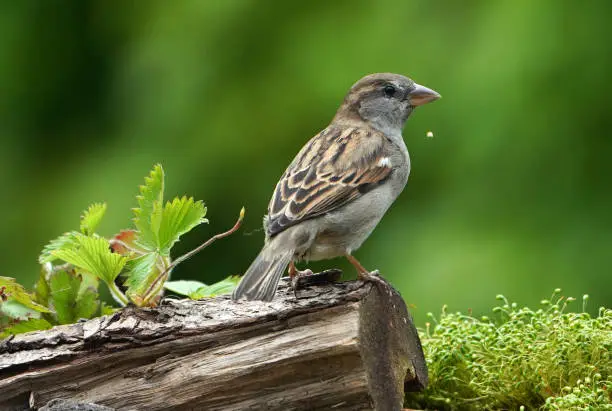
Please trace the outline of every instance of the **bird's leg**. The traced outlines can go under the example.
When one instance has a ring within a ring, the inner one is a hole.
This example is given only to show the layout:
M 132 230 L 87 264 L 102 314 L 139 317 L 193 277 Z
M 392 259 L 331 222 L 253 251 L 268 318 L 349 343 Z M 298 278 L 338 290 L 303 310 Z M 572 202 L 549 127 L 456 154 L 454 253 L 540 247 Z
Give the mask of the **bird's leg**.
M 297 299 L 297 291 L 299 280 L 302 277 L 306 276 L 313 275 L 313 271 L 309 269 L 303 270 L 298 270 L 295 266 L 293 259 L 289 265 L 288 272 L 291 282 L 291 286 L 294 292 L 294 295 Z
M 289 265 L 288 272 L 290 279 L 293 280 L 293 279 L 296 275 L 297 271 L 294 261 L 292 260 Z
M 345 255 L 348 261 L 356 268 L 358 275 L 358 279 L 363 281 L 384 282 L 380 278 L 377 270 L 371 272 L 364 268 L 358 260 L 353 256 L 347 253 Z
M 294 261 L 291 261 L 289 265 L 288 274 L 289 272 L 289 276 L 292 280 L 295 277 L 301 277 L 311 275 L 313 274 L 312 270 L 308 269 L 304 270 L 298 270 L 295 266 L 295 265 Z
M 347 259 L 356 269 L 359 277 L 364 274 L 368 274 L 369 272 L 368 270 L 364 268 L 358 260 L 353 256 L 349 254 L 345 255 Z

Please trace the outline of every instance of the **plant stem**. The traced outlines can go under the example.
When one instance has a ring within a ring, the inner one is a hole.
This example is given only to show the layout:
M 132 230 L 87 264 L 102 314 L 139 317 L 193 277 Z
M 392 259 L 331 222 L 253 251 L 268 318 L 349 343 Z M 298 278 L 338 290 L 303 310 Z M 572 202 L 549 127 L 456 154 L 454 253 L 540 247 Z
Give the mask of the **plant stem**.
M 109 282 L 111 283 L 106 283 L 111 293 L 111 294 L 116 301 L 120 303 L 121 306 L 125 307 L 129 302 L 127 298 L 121 291 L 114 282 Z
M 158 285 L 163 278 L 166 278 L 168 273 L 179 264 L 190 258 L 217 240 L 229 236 L 240 228 L 245 212 L 244 206 L 240 212 L 238 219 L 232 228 L 224 232 L 215 235 L 201 245 L 176 259 L 161 272 L 152 283 L 144 294 L 146 301 L 147 301 L 152 297 L 149 297 L 153 291 L 161 289 Z M 160 285 L 164 285 L 162 281 Z
M 168 280 L 170 273 L 167 269 L 170 263 L 170 257 L 163 257 L 157 254 L 160 261 L 154 267 L 161 273 L 154 281 L 144 294 L 142 302 L 140 306 L 149 306 L 149 301 L 157 295 L 163 287 L 164 283 Z
M 172 262 L 165 271 L 170 271 L 179 264 L 190 258 L 202 250 L 207 247 L 215 241 L 222 238 L 229 236 L 240 228 L 242 221 L 244 217 L 245 211 L 244 206 L 240 212 L 239 217 L 235 224 L 232 228 L 225 232 L 217 234 L 212 237 L 204 243 L 193 250 L 179 257 Z

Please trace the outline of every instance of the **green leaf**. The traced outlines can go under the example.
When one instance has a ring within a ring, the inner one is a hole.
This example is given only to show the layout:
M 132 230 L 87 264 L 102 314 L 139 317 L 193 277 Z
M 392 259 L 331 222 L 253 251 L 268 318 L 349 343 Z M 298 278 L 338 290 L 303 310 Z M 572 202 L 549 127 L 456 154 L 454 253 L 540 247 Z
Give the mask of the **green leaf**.
M 186 233 L 196 226 L 207 221 L 204 217 L 206 213 L 206 209 L 201 201 L 196 201 L 190 197 L 175 198 L 171 202 L 163 203 L 164 187 L 164 174 L 162 166 L 158 164 L 154 166 L 149 176 L 145 177 L 145 184 L 140 187 L 140 193 L 137 197 L 139 207 L 134 209 L 134 223 L 137 229 L 137 238 L 136 243 L 147 251 L 159 253 L 162 257 L 169 257 L 172 246 L 179 240 L 181 235 Z
M 157 262 L 158 262 L 159 254 L 152 252 L 140 256 L 134 259 L 128 261 L 126 266 L 127 270 L 127 277 L 125 284 L 128 288 L 126 294 L 137 306 L 141 306 L 145 297 L 145 294 L 150 287 L 152 283 L 160 273 Z
M 104 215 L 106 211 L 107 207 L 106 203 L 95 203 L 90 205 L 86 211 L 85 210 L 82 216 L 81 215 L 80 229 L 83 234 L 90 235 L 94 234 L 95 231 Z
M 75 237 L 74 248 L 62 248 L 51 251 L 52 255 L 73 265 L 79 269 L 94 275 L 98 277 L 107 283 L 113 282 L 124 266 L 127 260 L 126 257 L 110 252 L 108 240 L 100 237 L 90 237 L 79 234 Z
M 82 318 L 88 319 L 94 317 L 98 310 L 100 305 L 97 288 L 90 286 L 88 282 L 84 281 L 84 276 L 74 272 L 60 271 L 52 274 L 49 282 L 51 294 L 51 301 L 55 308 L 57 320 L 60 324 L 66 324 L 75 322 Z
M 82 318 L 88 319 L 95 317 L 96 313 L 97 313 L 100 306 L 99 296 L 96 288 L 89 287 L 85 287 L 81 286 L 81 288 L 77 297 L 74 316 L 76 321 Z
M 206 287 L 206 284 L 202 283 L 198 281 L 188 280 L 180 280 L 176 281 L 168 281 L 163 285 L 166 289 L 175 293 L 186 296 L 190 296 L 196 293 L 199 288 Z
M 200 299 L 206 297 L 213 297 L 213 296 L 231 293 L 237 286 L 240 280 L 240 276 L 230 276 L 225 279 L 221 281 L 211 285 L 206 285 L 200 288 L 195 292 L 188 296 L 193 299 Z
M 81 283 L 81 278 L 75 274 L 64 271 L 54 272 L 49 281 L 52 302 L 56 312 L 57 321 L 61 324 L 68 324 L 73 323 L 78 319 L 75 312 L 76 308 L 76 301 Z
M 165 256 L 169 256 L 171 247 L 179 240 L 180 236 L 188 232 L 196 226 L 209 221 L 203 217 L 206 215 L 206 208 L 202 201 L 195 201 L 191 196 L 190 198 L 185 197 L 172 199 L 172 202 L 167 202 L 164 208 L 159 224 L 159 231 L 157 235 L 159 242 L 159 253 Z
M 37 282 L 34 287 L 34 300 L 38 303 L 44 306 L 48 305 L 49 294 L 50 294 L 49 286 L 46 279 L 46 269 L 42 268 Z
M 0 276 L 0 288 L 2 295 L 6 298 L 14 300 L 31 309 L 40 312 L 50 312 L 47 308 L 35 302 L 33 296 L 25 290 L 23 286 L 17 283 L 15 279 L 10 277 L 4 277 Z
M 4 315 L 12 319 L 23 320 L 27 320 L 33 318 L 39 318 L 41 313 L 23 304 L 16 300 L 10 299 L 0 303 L 0 312 Z
M 53 251 L 64 249 L 72 249 L 78 245 L 77 237 L 81 234 L 75 231 L 71 231 L 63 234 L 59 237 L 53 240 L 48 244 L 44 247 L 39 257 L 39 263 L 42 264 L 53 261 L 57 259 L 57 257 L 53 255 Z
M 102 302 L 100 308 L 101 315 L 110 315 L 117 311 L 118 309 L 109 305 L 104 302 Z
M 89 288 L 93 290 L 97 291 L 99 287 L 99 279 L 96 275 L 86 272 L 79 272 L 80 275 L 81 273 L 82 278 L 82 282 L 81 287 L 79 292 L 79 296 Z
M 32 331 L 45 330 L 52 328 L 52 324 L 43 319 L 33 318 L 26 321 L 21 321 L 16 324 L 11 326 L 4 330 L 0 334 L 0 338 L 5 338 L 11 335 L 13 335 Z
M 142 246 L 151 251 L 159 249 L 159 241 L 157 235 L 161 218 L 164 190 L 164 172 L 161 165 L 157 163 L 154 167 L 149 176 L 145 178 L 145 184 L 140 187 L 140 195 L 136 196 L 140 207 L 133 209 L 135 216 L 134 223 L 139 232 L 137 242 Z
M 185 295 L 192 299 L 197 299 L 230 293 L 234 290 L 240 280 L 240 276 L 230 276 L 225 279 L 212 285 L 207 285 L 198 281 L 188 280 L 169 281 L 164 284 L 165 288 L 180 295 Z

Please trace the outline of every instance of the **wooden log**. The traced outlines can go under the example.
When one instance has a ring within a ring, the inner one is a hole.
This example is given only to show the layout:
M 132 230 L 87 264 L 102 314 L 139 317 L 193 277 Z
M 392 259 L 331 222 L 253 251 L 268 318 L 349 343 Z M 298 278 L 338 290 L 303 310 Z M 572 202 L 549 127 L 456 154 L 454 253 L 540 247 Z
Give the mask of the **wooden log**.
M 416 390 L 427 385 L 427 371 L 418 335 L 402 298 L 384 281 L 368 283 L 357 281 L 307 286 L 299 290 L 297 299 L 284 280 L 273 302 L 234 302 L 228 296 L 199 300 L 166 300 L 162 306 L 149 309 L 126 308 L 114 314 L 75 324 L 55 327 L 50 330 L 17 335 L 2 341 L 0 347 L 0 409 L 38 408 L 55 399 L 67 399 L 101 405 L 121 410 L 311 410 L 315 409 L 348 410 L 374 409 L 383 411 L 401 409 L 405 389 Z

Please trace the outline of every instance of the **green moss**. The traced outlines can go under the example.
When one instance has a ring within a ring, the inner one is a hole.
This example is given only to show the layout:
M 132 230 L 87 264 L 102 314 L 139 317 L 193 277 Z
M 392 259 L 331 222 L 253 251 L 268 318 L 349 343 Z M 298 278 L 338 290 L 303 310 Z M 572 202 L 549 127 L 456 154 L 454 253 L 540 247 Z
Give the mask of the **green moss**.
M 496 319 L 478 318 L 460 313 L 448 313 L 445 306 L 438 320 L 431 313 L 432 323 L 427 323 L 425 330 L 420 330 L 423 346 L 429 369 L 430 385 L 423 393 L 408 394 L 406 403 L 409 408 L 451 410 L 500 410 L 505 409 L 580 410 L 612 410 L 612 359 L 609 352 L 612 347 L 612 310 L 602 307 L 595 318 L 584 311 L 584 304 L 588 299 L 587 294 L 583 298 L 583 313 L 567 312 L 567 306 L 576 299 L 558 296 L 561 290 L 557 289 L 549 300 L 541 301 L 541 309 L 534 310 L 511 303 L 502 295 L 496 297 L 503 304 L 494 308 Z

